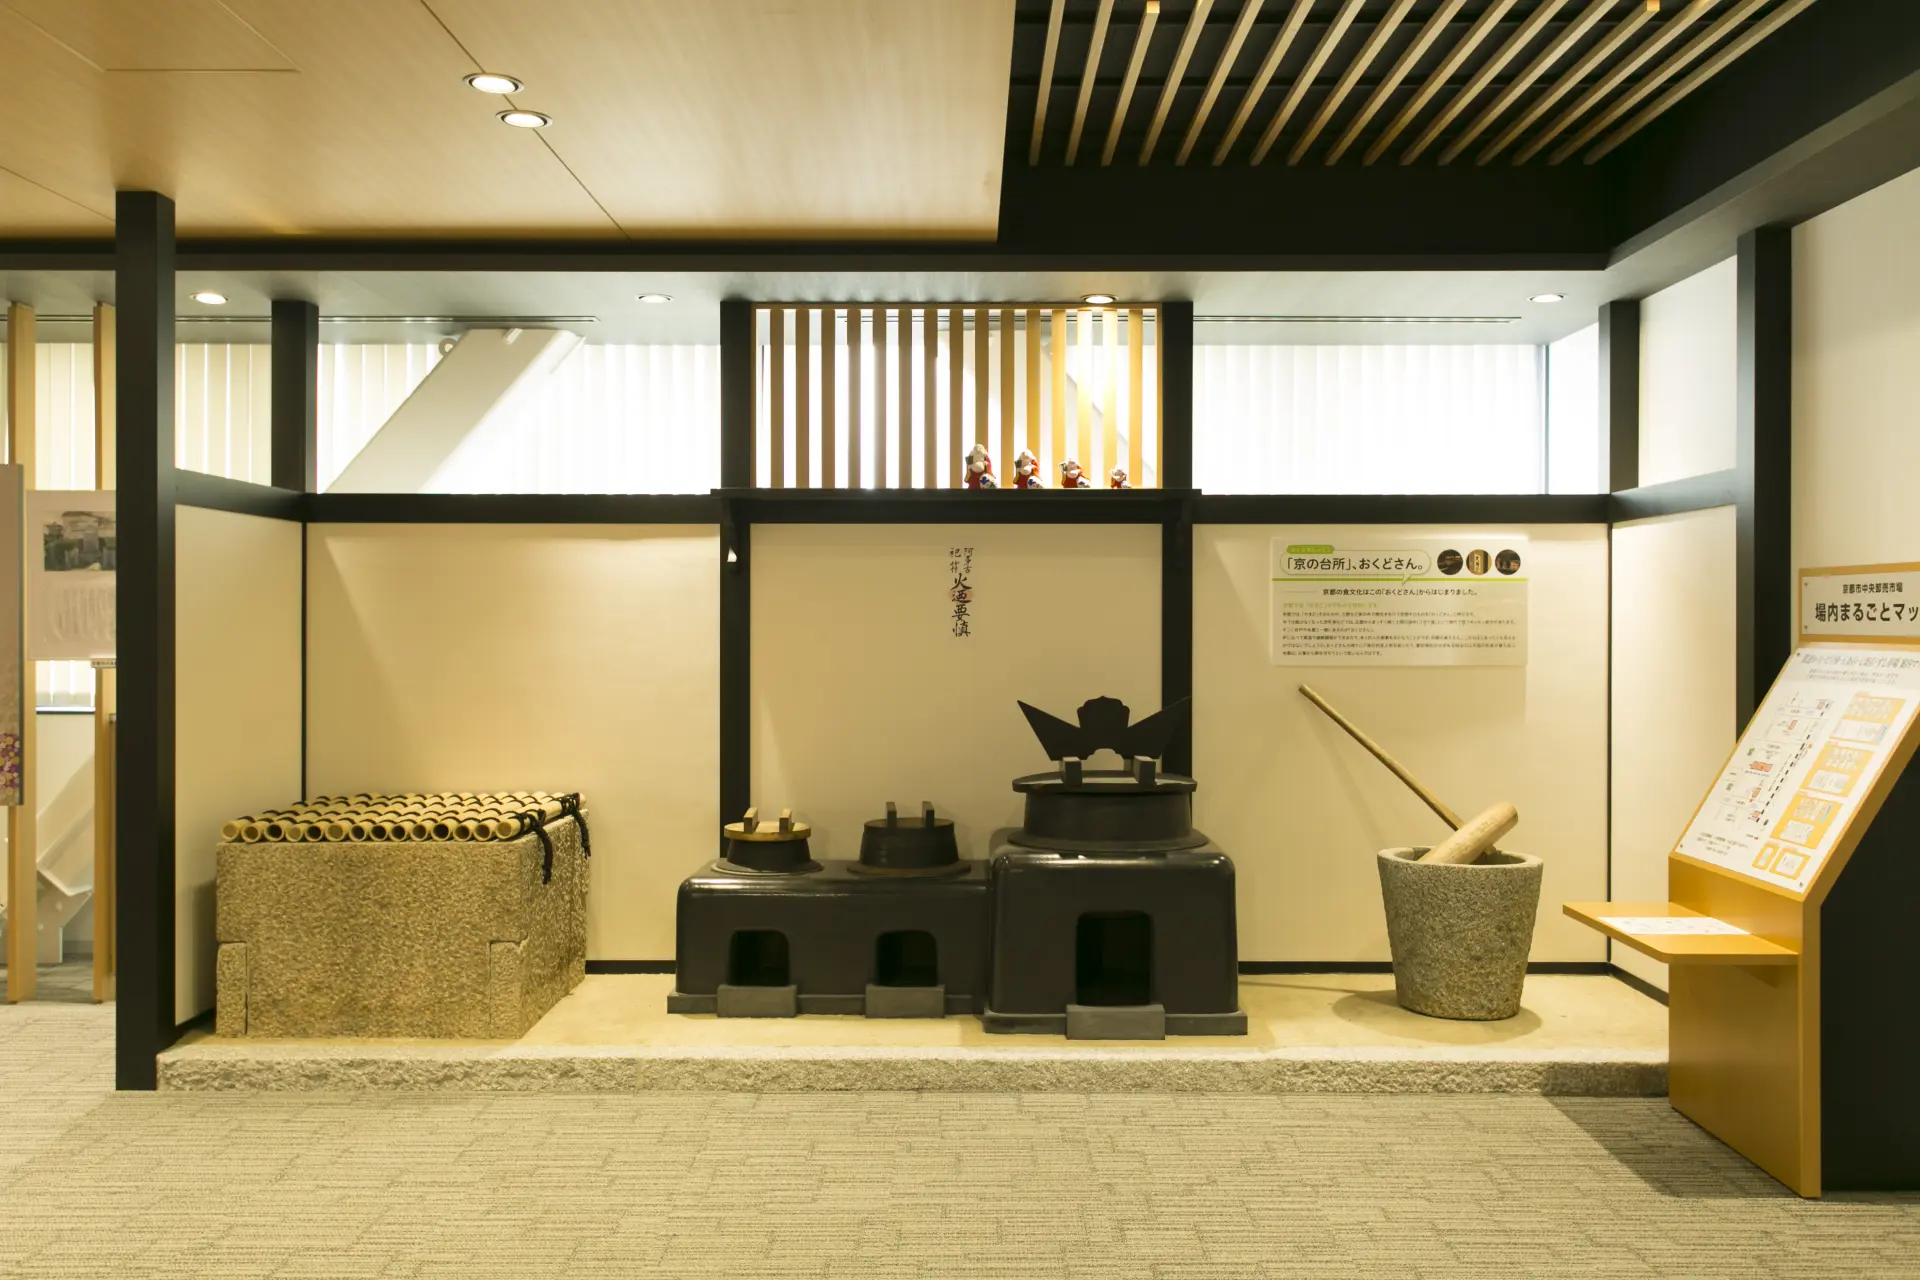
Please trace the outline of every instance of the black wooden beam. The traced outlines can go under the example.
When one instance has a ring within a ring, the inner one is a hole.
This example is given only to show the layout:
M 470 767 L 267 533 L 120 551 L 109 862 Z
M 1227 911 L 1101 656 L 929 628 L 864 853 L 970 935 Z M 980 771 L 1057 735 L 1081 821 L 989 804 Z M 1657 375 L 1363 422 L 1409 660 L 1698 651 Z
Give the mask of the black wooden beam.
M 174 317 L 175 307 L 174 206 L 170 198 L 151 192 L 120 192 L 116 199 L 117 398 L 118 516 L 123 532 L 115 593 L 118 623 L 117 887 L 116 1087 L 151 1090 L 157 1086 L 157 1054 L 175 1039 L 175 544 Z
M 1793 640 L 1793 575 L 1791 535 L 1792 389 L 1792 279 L 1791 234 L 1786 227 L 1767 227 L 1748 232 L 1737 241 L 1738 337 L 1736 480 L 1736 730 L 1744 728 L 1792 651 Z
M 307 508 L 304 496 L 273 487 L 178 468 L 174 473 L 176 505 L 218 510 L 290 521 L 303 521 Z
M 1160 368 L 1160 482 L 1170 502 L 1162 502 L 1161 577 L 1161 699 L 1163 707 L 1193 694 L 1193 525 L 1197 503 L 1192 493 L 1193 469 L 1194 308 L 1191 301 L 1174 301 L 1161 304 L 1156 342 Z M 1183 730 L 1170 742 L 1163 762 L 1168 772 L 1186 774 L 1193 772 L 1193 732 L 1191 716 Z
M 753 303 L 743 299 L 725 299 L 720 303 L 721 417 L 721 486 L 730 489 L 748 489 L 754 484 L 755 321 Z
M 1639 482 L 1640 304 L 1637 300 L 1615 300 L 1599 308 L 1599 371 L 1600 423 L 1606 435 L 1608 454 L 1607 489 L 1616 492 L 1637 489 Z
M 1165 490 L 1187 490 L 1193 488 L 1193 463 L 1194 309 L 1191 300 L 1162 303 L 1158 318 L 1157 348 L 1160 364 L 1160 487 Z
M 723 821 L 737 817 L 751 804 L 751 518 L 732 497 L 716 496 L 720 508 L 719 619 L 719 802 Z M 722 486 L 745 495 L 754 482 L 755 316 L 752 302 L 744 299 L 726 299 L 721 304 L 721 402 L 720 465 Z M 725 854 L 724 841 L 720 839 L 718 853 Z
M 1679 514 L 1736 504 L 1740 490 L 1738 470 L 1730 469 L 1607 494 L 1610 523 L 1620 523 L 1653 517 Z
M 314 492 L 316 485 L 319 313 L 317 304 L 301 300 L 275 299 L 271 308 L 271 474 L 274 487 L 301 493 Z

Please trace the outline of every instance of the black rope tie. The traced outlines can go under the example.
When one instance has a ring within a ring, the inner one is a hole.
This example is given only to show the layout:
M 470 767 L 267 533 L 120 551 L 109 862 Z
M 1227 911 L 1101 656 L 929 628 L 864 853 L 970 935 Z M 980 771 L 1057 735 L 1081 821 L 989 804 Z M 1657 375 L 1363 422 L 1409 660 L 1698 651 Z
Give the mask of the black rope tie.
M 528 811 L 518 815 L 533 831 L 540 839 L 544 852 L 542 884 L 551 884 L 554 856 L 554 847 L 550 838 L 544 827 L 544 815 Z
M 592 855 L 588 827 L 579 793 L 572 793 L 561 798 L 562 816 L 572 816 L 578 826 L 584 859 L 590 859 Z

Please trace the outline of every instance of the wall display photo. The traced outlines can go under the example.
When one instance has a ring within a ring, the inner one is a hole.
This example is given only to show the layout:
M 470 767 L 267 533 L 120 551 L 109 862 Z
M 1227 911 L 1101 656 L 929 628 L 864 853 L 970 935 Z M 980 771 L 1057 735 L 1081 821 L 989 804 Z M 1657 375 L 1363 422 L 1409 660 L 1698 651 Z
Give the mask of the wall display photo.
M 1526 538 L 1503 534 L 1465 534 L 1354 545 L 1331 536 L 1323 540 L 1274 538 L 1271 551 L 1270 658 L 1274 666 L 1523 666 L 1527 663 L 1529 550 Z
M 116 653 L 115 606 L 117 555 L 116 495 L 109 491 L 73 491 L 39 490 L 26 493 L 27 526 L 39 544 L 28 575 L 30 633 L 27 648 L 31 660 L 84 660 L 113 657 Z
M 1805 894 L 1911 728 L 1920 700 L 1920 653 L 1864 647 L 1798 649 L 1779 676 L 1676 847 L 1677 853 L 1764 883 Z

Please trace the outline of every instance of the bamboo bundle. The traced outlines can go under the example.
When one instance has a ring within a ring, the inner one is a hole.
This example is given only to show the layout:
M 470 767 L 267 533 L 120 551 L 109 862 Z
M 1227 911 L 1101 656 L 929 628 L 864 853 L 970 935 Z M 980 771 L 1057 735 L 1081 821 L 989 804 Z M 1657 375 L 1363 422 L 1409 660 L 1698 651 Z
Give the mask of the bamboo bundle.
M 314 843 L 431 841 L 480 842 L 517 839 L 581 809 L 578 795 L 524 791 L 484 793 L 458 792 L 318 796 L 292 805 L 245 815 L 221 825 L 221 840 L 230 843 Z

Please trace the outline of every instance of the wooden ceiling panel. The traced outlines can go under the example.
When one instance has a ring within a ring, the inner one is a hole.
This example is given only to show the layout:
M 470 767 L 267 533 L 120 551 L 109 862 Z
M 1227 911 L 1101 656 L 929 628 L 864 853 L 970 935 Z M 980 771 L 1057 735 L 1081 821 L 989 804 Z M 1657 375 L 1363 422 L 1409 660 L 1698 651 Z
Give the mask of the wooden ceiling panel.
M 111 211 L 116 189 L 154 189 L 174 198 L 183 235 L 545 234 L 618 236 L 618 231 L 534 134 L 498 122 L 499 99 L 474 92 L 460 80 L 472 67 L 457 45 L 421 5 L 390 0 L 227 0 L 235 15 L 295 61 L 297 72 L 101 72 L 12 11 L 0 7 L 0 73 L 17 101 L 35 104 L 35 128 L 0 131 L 0 166 L 92 209 Z M 0 220 L 0 235 L 28 230 Z
M 109 215 L 90 209 L 8 171 L 0 168 L 0 226 L 8 234 L 27 236 L 92 236 L 111 230 L 112 220 Z
M 98 71 L 210 71 L 219 70 L 292 71 L 292 62 L 218 0 L 146 0 L 132 5 L 119 0 L 4 0 L 4 5 Z
M 526 82 L 513 104 L 554 116 L 543 137 L 624 231 L 634 236 L 855 236 L 865 238 L 990 238 L 996 234 L 1015 0 L 598 0 L 430 0 L 432 10 L 475 59 Z

